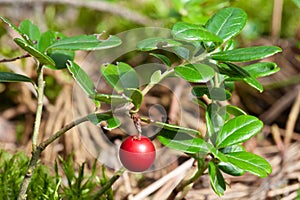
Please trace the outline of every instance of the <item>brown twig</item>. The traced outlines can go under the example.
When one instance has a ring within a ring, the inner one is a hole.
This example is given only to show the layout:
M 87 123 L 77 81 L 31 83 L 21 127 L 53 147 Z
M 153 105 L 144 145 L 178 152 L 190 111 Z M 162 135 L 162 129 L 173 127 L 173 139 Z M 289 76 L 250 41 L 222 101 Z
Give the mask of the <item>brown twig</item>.
M 26 54 L 12 58 L 8 58 L 0 59 L 0 63 L 8 62 L 12 62 L 17 60 L 29 57 L 31 57 L 31 55 L 29 54 Z
M 271 34 L 273 39 L 276 40 L 279 38 L 280 34 L 282 19 L 283 1 L 284 0 L 274 0 L 273 12 L 272 21 Z

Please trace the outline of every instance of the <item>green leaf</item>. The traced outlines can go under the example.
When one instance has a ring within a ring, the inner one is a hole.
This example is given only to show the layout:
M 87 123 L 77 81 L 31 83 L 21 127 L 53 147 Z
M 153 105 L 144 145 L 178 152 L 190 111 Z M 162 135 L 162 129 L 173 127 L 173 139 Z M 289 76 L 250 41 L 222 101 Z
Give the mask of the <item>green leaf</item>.
M 162 70 L 158 70 L 156 71 L 151 75 L 150 80 L 150 84 L 157 84 L 161 79 L 161 74 L 162 76 L 161 71 Z
M 19 28 L 22 33 L 27 35 L 31 42 L 31 44 L 35 44 L 40 38 L 41 33 L 40 32 L 39 28 L 35 25 L 31 22 L 33 21 L 27 20 L 23 20 L 25 21 L 22 21 Z
M 215 60 L 222 61 L 238 62 L 242 62 L 256 60 L 265 58 L 273 55 L 277 53 L 282 51 L 280 47 L 274 46 L 253 46 L 255 47 L 250 47 L 235 49 L 227 51 L 214 53 L 210 55 L 210 58 Z
M 99 39 L 99 35 L 78 35 L 80 36 L 75 36 L 61 39 L 56 41 L 56 42 L 49 46 L 47 50 L 98 50 L 110 48 L 117 46 L 121 44 L 121 40 L 117 37 L 115 36 L 111 36 L 105 40 Z
M 29 37 L 25 34 L 17 27 L 13 24 L 7 19 L 3 17 L 0 17 L 3 22 L 4 22 L 10 27 L 22 36 L 22 38 L 30 44 L 33 45 L 32 42 Z
M 166 65 L 169 67 L 171 67 L 171 61 L 170 60 L 167 56 L 160 54 L 151 53 L 149 54 L 155 57 L 161 61 Z
M 208 164 L 208 169 L 210 180 L 210 181 L 212 188 L 216 194 L 220 196 L 223 195 L 224 195 L 224 191 L 226 190 L 226 184 L 223 176 L 218 167 L 211 161 Z
M 240 67 L 232 63 L 226 62 L 225 62 L 218 65 L 217 66 L 219 70 L 220 73 L 226 75 L 230 78 L 226 78 L 226 81 L 243 81 L 250 85 L 252 87 L 256 89 L 261 92 L 263 91 L 263 86 L 253 77 L 247 71 Z
M 101 73 L 105 80 L 113 87 L 115 91 L 120 92 L 121 92 L 126 88 L 138 88 L 139 86 L 139 81 L 138 76 L 135 70 L 130 65 L 121 62 L 116 65 L 110 64 L 106 66 L 101 66 Z
M 211 145 L 203 140 L 204 139 L 193 137 L 183 132 L 179 129 L 178 131 L 165 129 L 162 129 L 159 134 L 158 136 L 158 140 L 164 145 L 170 148 L 187 153 L 193 154 L 201 152 L 202 153 L 206 154 L 210 152 Z
M 203 95 L 207 95 L 207 97 L 213 100 L 222 101 L 226 100 L 231 98 L 231 93 L 223 88 L 221 88 L 211 87 L 202 85 L 200 86 L 194 86 L 192 90 L 192 94 L 197 97 L 202 97 Z
M 19 74 L 8 72 L 0 72 L 0 82 L 29 82 L 34 83 L 34 81 L 30 78 L 26 76 Z
M 121 122 L 115 117 L 110 113 L 96 113 L 88 115 L 88 120 L 94 124 L 98 126 L 101 122 L 105 121 L 107 123 L 106 127 L 104 127 L 105 129 L 110 130 L 114 129 L 120 126 Z
M 50 65 L 54 66 L 55 64 L 55 62 L 50 57 L 34 48 L 34 47 L 30 45 L 25 41 L 24 40 L 19 38 L 15 38 L 14 40 L 16 44 L 26 51 L 34 57 L 41 63 L 39 64 L 46 65 Z
M 226 107 L 225 105 L 226 112 L 235 116 L 246 115 L 247 115 L 247 113 L 238 107 L 231 105 L 227 105 Z
M 293 3 L 299 8 L 300 8 L 300 0 L 292 0 Z
M 133 104 L 134 104 L 136 111 L 138 111 L 139 110 L 144 98 L 144 97 L 142 93 L 139 89 L 133 88 L 125 88 L 124 91 L 124 93 L 127 97 L 131 99 Z
M 242 115 L 232 119 L 225 123 L 223 128 L 221 130 L 216 140 L 216 145 L 218 148 L 222 148 L 236 144 L 238 144 L 248 140 L 258 133 L 262 128 L 263 126 L 263 122 L 256 118 L 257 117 L 246 115 Z
M 49 30 L 41 34 L 40 38 L 37 44 L 36 48 L 40 51 L 44 53 L 47 53 L 47 48 L 54 43 L 62 39 L 66 38 L 67 37 L 63 34 L 62 33 Z
M 253 174 L 262 178 L 265 177 L 272 172 L 272 168 L 268 162 L 263 158 L 257 155 L 248 152 L 242 151 L 244 152 L 235 152 L 227 154 L 224 155 L 228 158 L 228 162 L 235 166 L 236 166 L 241 169 Z
M 153 37 L 155 38 L 150 38 L 140 41 L 137 45 L 137 49 L 143 51 L 148 51 L 157 49 L 161 49 L 166 48 L 178 46 L 182 45 L 181 43 L 171 39 L 167 38 L 163 38 Z
M 220 43 L 222 43 L 222 39 L 213 33 L 209 32 L 208 30 L 203 27 L 199 25 L 186 23 L 184 22 L 177 22 L 173 27 L 171 32 L 174 37 L 175 38 L 180 40 L 189 41 L 194 41 L 205 42 L 210 41 Z
M 174 53 L 179 57 L 185 60 L 189 60 L 191 56 L 191 53 L 189 49 L 185 47 L 181 46 L 176 46 L 172 48 L 172 52 Z
M 90 78 L 86 73 L 85 71 L 81 69 L 81 67 L 72 61 L 70 61 L 67 63 L 67 67 L 70 72 L 75 80 L 88 96 L 93 96 L 95 93 L 95 89 L 94 84 Z
M 132 100 L 127 97 L 123 95 L 111 94 L 104 94 L 96 93 L 98 94 L 93 94 L 89 96 L 92 99 L 102 102 L 108 103 L 114 105 L 123 104 L 131 102 Z
M 49 57 L 50 57 L 54 60 L 55 64 L 55 66 L 45 66 L 52 69 L 56 69 L 58 70 L 67 68 L 67 65 L 68 61 L 73 61 L 75 56 L 75 52 L 74 51 L 60 50 L 55 50 L 48 53 Z
M 246 24 L 247 19 L 247 15 L 242 9 L 238 8 L 231 8 L 233 7 L 229 8 L 222 9 L 209 19 L 205 26 L 207 30 L 215 34 L 221 38 L 224 42 L 239 34 Z
M 281 69 L 279 68 L 278 68 L 276 63 L 270 62 L 260 62 L 253 64 L 243 67 L 244 71 L 245 70 L 255 78 L 261 77 L 268 76 L 277 72 Z
M 221 152 L 225 154 L 231 153 L 233 152 L 237 152 L 246 151 L 244 147 L 242 145 L 238 144 L 235 145 L 229 146 L 228 146 L 222 149 L 220 149 Z
M 224 172 L 230 175 L 235 176 L 240 176 L 244 174 L 245 172 L 245 171 L 241 169 L 236 166 L 226 162 L 219 162 L 218 164 L 218 168 Z
M 207 65 L 203 64 L 188 64 L 186 65 L 182 65 L 175 67 L 175 71 L 176 75 L 177 75 L 190 82 L 203 83 L 204 83 L 212 79 L 215 73 L 214 69 L 211 67 Z

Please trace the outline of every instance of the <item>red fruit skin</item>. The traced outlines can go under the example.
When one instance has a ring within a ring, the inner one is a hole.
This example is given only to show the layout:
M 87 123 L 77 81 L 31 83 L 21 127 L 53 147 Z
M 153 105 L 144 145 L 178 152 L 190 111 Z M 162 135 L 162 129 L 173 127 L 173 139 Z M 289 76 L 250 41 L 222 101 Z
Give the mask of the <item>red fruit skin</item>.
M 144 136 L 143 136 L 139 139 L 135 136 L 130 136 L 124 140 L 120 147 L 119 152 L 119 158 L 124 167 L 131 171 L 136 172 L 142 172 L 148 169 L 153 163 L 155 159 L 156 155 L 156 151 L 154 146 L 151 140 Z

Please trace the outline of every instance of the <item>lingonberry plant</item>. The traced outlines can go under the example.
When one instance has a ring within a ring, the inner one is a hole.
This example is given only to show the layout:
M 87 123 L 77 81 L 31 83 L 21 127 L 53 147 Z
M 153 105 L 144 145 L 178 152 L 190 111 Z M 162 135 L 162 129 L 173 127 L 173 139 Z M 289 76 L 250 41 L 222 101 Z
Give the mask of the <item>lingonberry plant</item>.
M 273 74 L 279 70 L 276 64 L 271 62 L 253 62 L 249 65 L 241 66 L 241 62 L 255 61 L 271 56 L 281 51 L 280 47 L 272 46 L 256 46 L 244 48 L 235 48 L 233 39 L 241 32 L 247 22 L 247 14 L 239 8 L 225 8 L 216 13 L 204 24 L 191 24 L 183 22 L 175 23 L 170 33 L 170 37 L 162 37 L 148 38 L 139 42 L 136 47 L 141 51 L 165 50 L 174 53 L 181 62 L 172 63 L 170 58 L 162 54 L 150 54 L 159 59 L 168 69 L 154 71 L 148 84 L 144 87 L 140 87 L 138 74 L 133 67 L 126 63 L 108 64 L 101 66 L 100 73 L 105 80 L 114 90 L 115 94 L 104 94 L 96 92 L 94 84 L 89 77 L 79 65 L 74 62 L 74 50 L 98 50 L 118 46 L 121 42 L 119 38 L 112 36 L 104 40 L 100 40 L 101 35 L 85 35 L 70 37 L 51 31 L 40 33 L 39 28 L 26 19 L 18 28 L 4 18 L 0 18 L 20 34 L 21 38 L 14 38 L 16 44 L 36 59 L 38 79 L 36 84 L 30 77 L 7 72 L 0 72 L 0 82 L 30 82 L 36 87 L 38 103 L 35 126 L 33 136 L 32 158 L 20 190 L 19 199 L 24 199 L 31 175 L 34 171 L 41 152 L 50 144 L 71 128 L 85 121 L 90 121 L 97 125 L 102 121 L 107 121 L 106 128 L 113 129 L 118 127 L 122 124 L 115 115 L 115 112 L 122 112 L 132 116 L 138 131 L 136 136 L 130 136 L 121 144 L 119 156 L 122 164 L 131 171 L 143 171 L 150 167 L 155 157 L 155 149 L 151 141 L 141 134 L 141 123 L 151 124 L 161 129 L 155 139 L 165 146 L 182 152 L 193 158 L 199 167 L 193 177 L 180 183 L 171 194 L 170 199 L 174 197 L 188 185 L 194 182 L 207 171 L 209 175 L 212 188 L 217 195 L 223 195 L 227 187 L 222 173 L 238 176 L 248 172 L 260 177 L 265 177 L 273 171 L 270 165 L 264 158 L 244 150 L 242 143 L 259 133 L 264 123 L 254 116 L 247 115 L 241 108 L 224 103 L 231 98 L 234 82 L 242 81 L 261 92 L 263 88 L 257 78 Z M 37 139 L 42 112 L 44 84 L 43 71 L 44 67 L 56 70 L 67 68 L 84 91 L 95 103 L 95 107 L 100 107 L 102 102 L 111 104 L 111 109 L 101 113 L 95 112 L 68 124 L 48 139 L 37 145 Z M 194 102 L 205 110 L 206 133 L 201 133 L 197 130 L 153 120 L 139 115 L 139 111 L 145 96 L 151 88 L 168 77 L 175 77 L 185 80 L 193 85 Z M 109 185 L 117 179 L 115 175 Z

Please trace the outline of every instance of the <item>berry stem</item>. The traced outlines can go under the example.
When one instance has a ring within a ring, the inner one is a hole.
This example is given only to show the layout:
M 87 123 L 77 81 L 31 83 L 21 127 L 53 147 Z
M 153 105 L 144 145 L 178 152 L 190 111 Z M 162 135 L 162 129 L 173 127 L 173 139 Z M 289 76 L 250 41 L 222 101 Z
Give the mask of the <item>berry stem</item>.
M 137 139 L 140 140 L 142 135 L 141 123 L 141 119 L 139 115 L 137 113 L 133 113 L 131 116 L 133 120 L 135 126 L 138 132 L 137 135 Z

